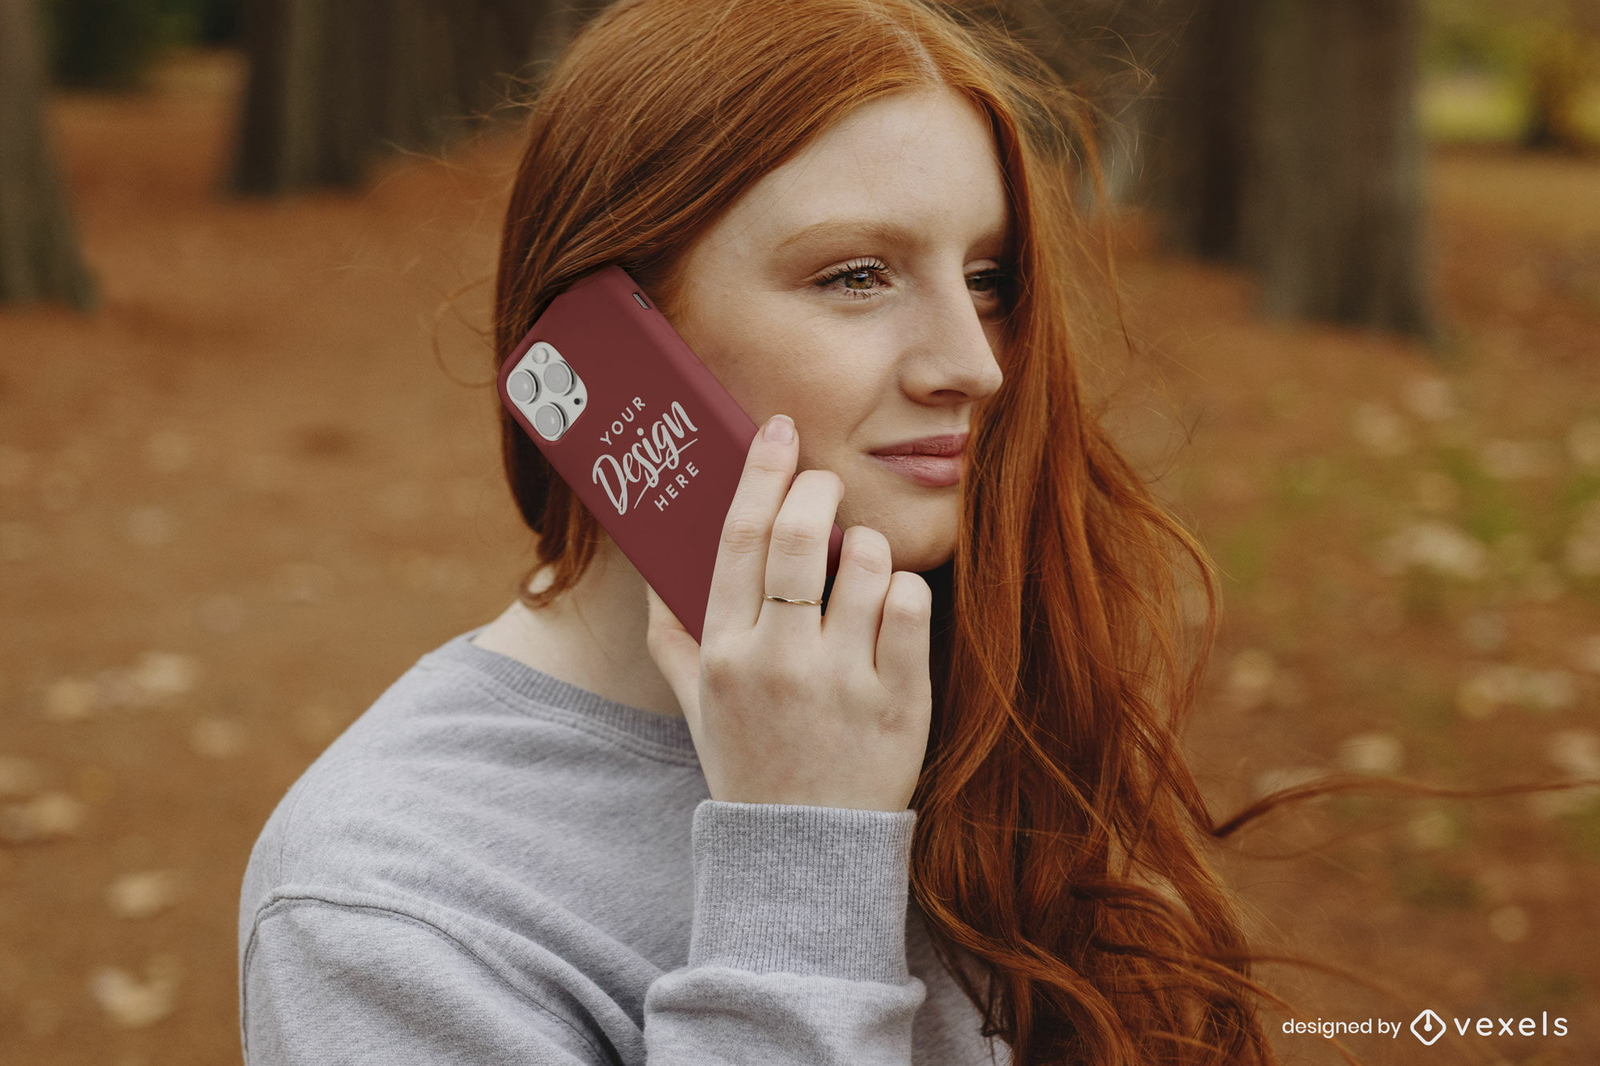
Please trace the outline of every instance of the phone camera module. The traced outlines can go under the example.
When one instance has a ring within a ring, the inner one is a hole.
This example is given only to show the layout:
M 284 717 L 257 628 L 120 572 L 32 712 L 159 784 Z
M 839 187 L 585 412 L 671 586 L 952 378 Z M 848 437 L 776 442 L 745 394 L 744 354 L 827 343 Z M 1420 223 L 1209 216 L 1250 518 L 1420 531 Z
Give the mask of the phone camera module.
M 527 403 L 533 400 L 538 394 L 538 381 L 534 375 L 526 371 L 519 370 L 513 373 L 508 380 L 507 388 L 512 399 L 519 403 Z
M 564 431 L 566 427 L 566 419 L 560 408 L 553 404 L 544 404 L 534 411 L 532 421 L 535 428 L 545 438 L 553 440 L 559 437 Z
M 544 383 L 553 394 L 563 395 L 571 390 L 573 383 L 573 375 L 571 369 L 565 362 L 556 361 L 549 364 L 543 372 Z
M 528 432 L 551 442 L 559 441 L 583 415 L 587 398 L 586 384 L 576 370 L 568 364 L 558 349 L 546 341 L 533 343 L 505 379 L 505 399 L 515 408 Z

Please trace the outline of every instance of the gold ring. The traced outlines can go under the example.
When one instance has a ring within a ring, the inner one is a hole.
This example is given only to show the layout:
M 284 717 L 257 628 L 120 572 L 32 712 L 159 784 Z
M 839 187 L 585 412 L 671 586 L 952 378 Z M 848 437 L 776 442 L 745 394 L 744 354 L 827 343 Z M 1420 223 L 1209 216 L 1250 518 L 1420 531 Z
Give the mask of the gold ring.
M 792 604 L 813 605 L 820 606 L 820 601 L 808 599 L 786 598 L 781 596 L 767 595 L 764 599 L 772 601 Z

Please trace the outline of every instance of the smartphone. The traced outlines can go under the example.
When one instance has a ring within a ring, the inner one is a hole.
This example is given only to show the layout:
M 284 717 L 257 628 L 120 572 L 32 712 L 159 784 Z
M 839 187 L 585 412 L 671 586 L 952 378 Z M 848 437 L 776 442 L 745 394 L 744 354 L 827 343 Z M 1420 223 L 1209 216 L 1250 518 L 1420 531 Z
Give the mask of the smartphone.
M 699 642 L 723 525 L 758 428 L 622 267 L 611 265 L 583 277 L 554 298 L 501 368 L 497 384 L 502 403 L 685 628 Z M 835 522 L 829 538 L 827 575 L 836 574 L 843 533 Z

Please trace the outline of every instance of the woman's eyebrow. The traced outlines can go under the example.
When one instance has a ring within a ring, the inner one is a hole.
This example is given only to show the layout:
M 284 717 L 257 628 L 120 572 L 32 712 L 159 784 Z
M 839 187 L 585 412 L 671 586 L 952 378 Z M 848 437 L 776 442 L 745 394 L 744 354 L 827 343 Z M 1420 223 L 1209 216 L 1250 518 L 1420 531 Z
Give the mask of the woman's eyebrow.
M 775 249 L 780 251 L 792 245 L 806 241 L 859 237 L 880 239 L 899 244 L 908 245 L 919 243 L 917 237 L 905 227 L 882 219 L 845 217 L 827 219 L 804 226 L 779 243 Z
M 916 230 L 884 219 L 864 217 L 840 217 L 821 220 L 802 227 L 776 245 L 775 252 L 803 242 L 856 238 L 876 239 L 906 247 L 915 247 L 925 240 Z M 1002 242 L 1005 236 L 1004 227 L 983 236 L 976 244 Z

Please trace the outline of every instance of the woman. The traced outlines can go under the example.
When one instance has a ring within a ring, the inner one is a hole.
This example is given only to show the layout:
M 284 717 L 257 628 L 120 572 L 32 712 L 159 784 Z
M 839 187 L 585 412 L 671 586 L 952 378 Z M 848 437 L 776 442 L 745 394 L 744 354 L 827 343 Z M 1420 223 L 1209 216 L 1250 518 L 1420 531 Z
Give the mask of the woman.
M 799 18 L 787 0 L 639 0 L 610 7 L 575 40 L 539 96 L 507 214 L 497 283 L 496 350 L 502 362 L 557 291 L 603 265 L 622 264 L 759 424 L 721 542 L 702 648 L 685 632 L 516 426 L 502 417 L 507 474 L 541 561 L 506 614 L 423 657 L 299 781 L 262 832 L 245 882 L 240 929 L 243 1032 L 248 1062 L 510 1063 L 1233 1063 L 1270 1061 L 1237 919 L 1195 843 L 1211 825 L 1174 739 L 1201 665 L 1184 668 L 1175 574 L 1189 560 L 1215 602 L 1200 550 L 1158 506 L 1083 405 L 1073 363 L 1071 255 L 1082 247 L 1062 147 L 1088 143 L 1052 118 L 1059 94 L 1019 46 L 917 0 L 812 0 Z M 837 577 L 824 587 L 826 535 L 833 520 L 847 530 Z

